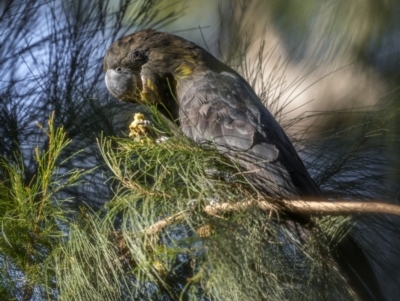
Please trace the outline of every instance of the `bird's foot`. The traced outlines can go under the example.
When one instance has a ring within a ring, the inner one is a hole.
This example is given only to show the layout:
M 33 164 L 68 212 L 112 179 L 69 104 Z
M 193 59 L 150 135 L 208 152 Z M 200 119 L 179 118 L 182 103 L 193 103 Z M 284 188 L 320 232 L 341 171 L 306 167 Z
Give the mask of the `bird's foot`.
M 149 78 L 148 77 L 146 81 L 143 75 L 142 77 L 142 82 L 145 83 L 143 86 L 142 92 L 140 94 L 141 102 L 144 104 L 153 104 L 158 103 L 160 98 L 157 91 L 157 88 Z

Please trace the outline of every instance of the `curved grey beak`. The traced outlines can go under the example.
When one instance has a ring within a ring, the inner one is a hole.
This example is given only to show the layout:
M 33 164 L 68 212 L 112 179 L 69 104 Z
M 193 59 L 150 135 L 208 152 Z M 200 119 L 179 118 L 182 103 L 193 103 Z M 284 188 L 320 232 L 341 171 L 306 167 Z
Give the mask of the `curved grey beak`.
M 115 69 L 110 69 L 106 71 L 105 78 L 105 83 L 108 90 L 114 97 L 122 101 L 135 101 L 135 94 L 137 86 L 137 81 L 135 75 L 129 70 L 125 68 L 119 67 Z

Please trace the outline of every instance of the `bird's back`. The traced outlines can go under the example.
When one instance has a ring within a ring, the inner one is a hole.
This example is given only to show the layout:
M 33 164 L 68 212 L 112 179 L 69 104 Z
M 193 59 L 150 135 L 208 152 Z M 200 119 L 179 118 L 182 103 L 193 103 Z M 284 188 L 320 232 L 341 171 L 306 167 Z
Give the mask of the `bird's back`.
M 237 161 L 246 171 L 247 177 L 251 179 L 269 196 L 275 198 L 296 199 L 308 196 L 320 196 L 321 192 L 311 177 L 286 134 L 271 114 L 265 107 L 251 88 L 240 76 L 226 72 L 219 73 L 212 71 L 208 71 L 199 76 L 182 79 L 177 88 L 178 99 L 180 99 L 180 124 L 184 133 L 197 142 L 211 141 L 227 156 Z

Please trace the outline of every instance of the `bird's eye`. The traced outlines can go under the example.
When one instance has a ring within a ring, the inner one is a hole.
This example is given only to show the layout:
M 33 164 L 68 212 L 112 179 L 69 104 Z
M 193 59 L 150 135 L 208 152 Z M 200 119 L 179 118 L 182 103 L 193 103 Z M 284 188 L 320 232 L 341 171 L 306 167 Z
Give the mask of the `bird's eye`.
M 143 55 L 141 51 L 136 50 L 136 51 L 131 52 L 130 57 L 131 61 L 134 61 L 139 60 L 143 58 Z

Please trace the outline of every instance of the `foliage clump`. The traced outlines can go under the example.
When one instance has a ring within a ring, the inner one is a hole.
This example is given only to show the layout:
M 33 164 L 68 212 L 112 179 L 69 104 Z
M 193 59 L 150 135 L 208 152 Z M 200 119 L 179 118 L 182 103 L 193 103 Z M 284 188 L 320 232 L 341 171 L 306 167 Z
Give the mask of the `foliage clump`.
M 100 146 L 106 162 L 113 172 L 116 190 L 114 198 L 107 203 L 106 209 L 96 214 L 83 206 L 80 212 L 68 209 L 68 199 L 62 199 L 64 187 L 81 184 L 79 178 L 85 174 L 80 169 L 62 173 L 63 160 L 59 159 L 63 149 L 70 143 L 62 128 L 56 129 L 52 117 L 45 132 L 49 141 L 48 149 L 34 152 L 39 172 L 29 183 L 25 183 L 19 166 L 12 166 L 2 161 L 4 179 L 1 183 L 2 209 L 1 213 L 2 235 L 0 241 L 2 272 L 1 284 L 3 297 L 29 300 L 32 296 L 57 300 L 187 300 L 296 300 L 348 298 L 351 294 L 330 255 L 331 248 L 346 224 L 343 220 L 335 221 L 338 231 L 324 231 L 318 226 L 310 227 L 286 215 L 271 200 L 271 209 L 267 210 L 254 206 L 241 210 L 212 213 L 204 209 L 215 204 L 239 204 L 245 201 L 257 202 L 260 196 L 241 174 L 235 163 L 226 159 L 210 146 L 199 146 L 178 134 L 160 143 L 145 143 L 127 138 L 103 138 Z
M 287 216 L 271 199 L 271 210 L 263 210 L 256 206 L 240 210 L 211 214 L 204 209 L 215 204 L 240 204 L 247 201 L 257 203 L 261 194 L 240 174 L 240 169 L 235 163 L 226 159 L 211 146 L 199 146 L 181 135 L 176 135 L 161 143 L 144 143 L 122 138 L 102 140 L 102 153 L 120 186 L 115 198 L 107 204 L 107 218 L 118 221 L 116 230 L 120 233 L 130 261 L 133 265 L 132 271 L 138 281 L 156 284 L 160 292 L 164 292 L 174 300 L 182 298 L 186 300 L 210 299 L 227 300 L 299 300 L 322 299 L 349 298 L 351 293 L 330 254 L 348 224 L 345 218 L 336 219 L 337 231 L 323 231 L 316 218 L 312 227 L 295 218 Z M 329 218 L 325 218 L 322 223 L 328 223 Z

